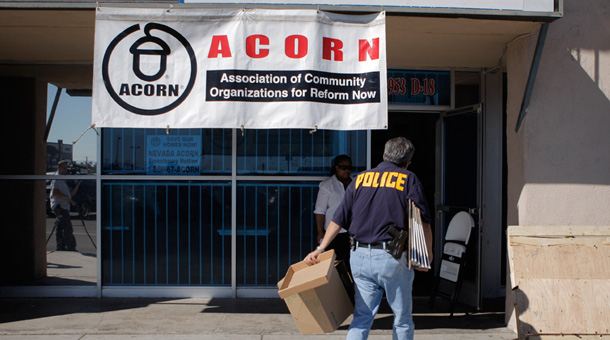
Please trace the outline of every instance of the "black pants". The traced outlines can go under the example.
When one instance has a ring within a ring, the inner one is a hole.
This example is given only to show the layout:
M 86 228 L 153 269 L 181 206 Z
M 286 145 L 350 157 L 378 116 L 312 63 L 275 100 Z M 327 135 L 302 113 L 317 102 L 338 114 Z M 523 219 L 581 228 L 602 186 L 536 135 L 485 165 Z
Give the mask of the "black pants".
M 346 265 L 351 274 L 350 263 L 350 251 L 351 249 L 349 237 L 349 233 L 339 233 L 333 240 L 330 244 L 327 250 L 330 249 L 334 249 L 336 254 L 337 260 L 342 260 Z
M 56 206 L 54 211 L 56 218 L 55 224 L 56 236 L 56 249 L 60 251 L 65 250 L 74 251 L 76 247 L 76 243 L 75 238 L 73 235 L 73 228 L 71 223 L 71 219 L 70 215 L 69 210 L 62 209 L 60 206 Z

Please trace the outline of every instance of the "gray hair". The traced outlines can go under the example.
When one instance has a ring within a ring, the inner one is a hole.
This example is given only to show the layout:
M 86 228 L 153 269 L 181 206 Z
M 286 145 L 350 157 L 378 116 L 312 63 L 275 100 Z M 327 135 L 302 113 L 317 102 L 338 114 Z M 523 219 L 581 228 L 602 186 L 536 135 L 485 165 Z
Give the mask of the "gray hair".
M 408 163 L 414 155 L 415 149 L 411 141 L 403 137 L 398 137 L 389 140 L 386 142 L 384 150 L 383 159 L 385 161 L 393 163 L 398 166 L 402 167 Z

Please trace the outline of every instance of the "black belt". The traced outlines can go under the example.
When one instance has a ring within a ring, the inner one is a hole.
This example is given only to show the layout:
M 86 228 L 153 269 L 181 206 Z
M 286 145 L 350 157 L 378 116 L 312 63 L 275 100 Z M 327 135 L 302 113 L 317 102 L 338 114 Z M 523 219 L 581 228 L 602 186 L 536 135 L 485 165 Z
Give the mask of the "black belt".
M 358 247 L 361 247 L 375 249 L 384 249 L 384 245 L 386 248 L 387 246 L 386 242 L 374 243 L 368 243 L 358 242 Z

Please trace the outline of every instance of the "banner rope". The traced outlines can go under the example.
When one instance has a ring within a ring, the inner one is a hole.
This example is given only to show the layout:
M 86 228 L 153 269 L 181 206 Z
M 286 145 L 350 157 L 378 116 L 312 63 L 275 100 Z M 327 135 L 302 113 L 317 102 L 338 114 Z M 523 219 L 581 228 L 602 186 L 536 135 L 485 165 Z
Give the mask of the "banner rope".
M 89 129 L 93 129 L 96 132 L 97 136 L 100 136 L 99 132 L 95 129 L 95 124 L 90 125 L 88 128 L 84 130 L 82 134 L 72 143 L 73 145 L 77 143 L 82 137 Z

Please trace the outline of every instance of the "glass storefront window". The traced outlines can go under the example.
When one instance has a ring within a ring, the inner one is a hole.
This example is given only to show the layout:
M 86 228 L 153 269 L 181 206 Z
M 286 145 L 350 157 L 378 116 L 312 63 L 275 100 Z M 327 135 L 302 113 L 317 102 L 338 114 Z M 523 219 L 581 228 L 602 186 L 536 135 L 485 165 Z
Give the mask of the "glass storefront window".
M 102 283 L 106 285 L 139 285 L 226 286 L 232 283 L 232 237 L 236 242 L 235 282 L 239 286 L 275 286 L 291 264 L 300 261 L 314 246 L 315 217 L 313 213 L 319 182 L 329 176 L 333 159 L 340 154 L 350 155 L 356 172 L 366 169 L 367 131 L 319 131 L 312 133 L 308 130 L 289 129 L 271 130 L 244 130 L 218 129 L 178 129 L 168 132 L 164 129 L 102 129 L 102 187 L 101 191 Z M 150 172 L 151 159 L 162 160 L 176 154 L 185 159 L 196 157 L 201 169 L 185 180 L 157 181 L 147 180 L 148 175 L 176 174 Z M 226 176 L 236 174 L 236 205 L 231 205 L 232 184 Z M 129 175 L 133 180 L 104 179 L 104 175 Z M 235 236 L 232 228 L 231 215 L 236 215 Z M 196 175 L 206 175 L 205 181 L 192 180 Z M 238 165 L 232 169 L 233 160 Z
M 47 88 L 47 129 L 48 134 L 46 142 L 46 179 L 44 185 L 44 196 L 36 199 L 44 202 L 44 217 L 46 259 L 47 263 L 46 276 L 39 284 L 58 286 L 95 286 L 97 282 L 97 194 L 95 177 L 97 170 L 97 136 L 93 129 L 88 129 L 91 125 L 91 101 L 90 92 L 61 89 L 49 84 Z M 70 191 L 76 190 L 71 197 L 76 205 L 70 207 L 66 214 L 69 218 L 77 251 L 62 251 L 71 248 L 69 240 L 70 236 L 61 237 L 62 233 L 58 233 L 58 222 L 50 204 L 51 184 L 53 180 L 63 181 Z M 65 177 L 56 176 L 59 160 L 69 161 Z
M 230 129 L 173 129 L 168 132 L 164 129 L 143 129 L 126 128 L 122 129 L 102 129 L 102 174 L 141 175 L 188 175 L 231 174 L 231 143 L 232 133 Z M 183 163 L 167 171 L 168 167 L 175 166 L 175 159 Z
M 299 175 L 328 176 L 334 157 L 343 154 L 350 155 L 356 172 L 366 169 L 366 131 L 344 131 L 322 130 L 311 133 L 307 130 L 291 129 L 279 129 L 275 130 L 245 130 L 243 135 L 237 132 L 237 175 Z M 180 174 L 200 175 L 209 174 L 231 174 L 231 147 L 232 131 L 228 129 L 172 129 L 168 135 L 165 129 L 102 129 L 102 152 L 103 174 L 162 174 L 177 174 L 163 171 L 159 172 L 150 169 L 150 157 L 163 158 L 163 154 L 153 154 L 153 143 L 149 136 L 162 136 L 164 141 L 174 138 L 196 137 L 196 149 L 200 170 L 196 173 L 189 172 Z M 159 147 L 159 150 L 176 153 L 181 147 L 170 146 L 166 148 Z M 193 158 L 190 154 L 181 158 Z M 160 163 L 163 167 L 168 164 Z
M 292 264 L 301 260 L 314 247 L 315 218 L 313 212 L 318 189 L 318 182 L 245 182 L 237 184 L 237 285 L 275 285 L 285 274 L 288 267 Z
M 106 181 L 102 186 L 102 206 L 105 207 L 100 215 L 102 227 L 102 282 L 107 285 L 231 285 L 231 260 L 230 237 L 226 237 L 231 228 L 230 208 L 231 196 L 230 182 L 218 182 L 183 183 L 175 182 L 140 182 Z
M 355 168 L 355 172 L 362 171 L 366 168 L 366 131 L 344 131 L 322 130 L 311 133 L 307 130 L 297 129 L 281 129 L 277 130 L 244 130 L 244 135 L 238 134 L 237 141 L 237 175 L 301 175 L 328 176 L 334 157 L 343 154 L 349 155 Z

